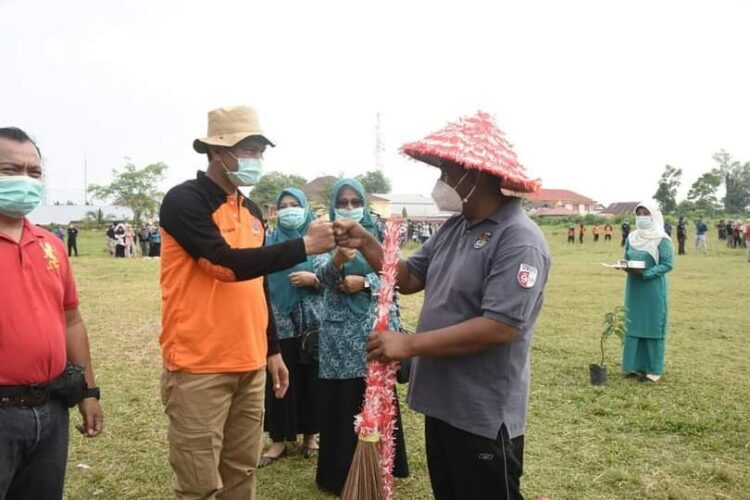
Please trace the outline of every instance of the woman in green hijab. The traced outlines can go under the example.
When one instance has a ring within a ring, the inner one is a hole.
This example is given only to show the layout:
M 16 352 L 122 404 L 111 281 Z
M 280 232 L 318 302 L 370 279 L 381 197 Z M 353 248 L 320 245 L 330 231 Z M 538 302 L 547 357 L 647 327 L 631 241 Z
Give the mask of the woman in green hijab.
M 272 306 L 283 359 L 289 371 L 289 389 L 283 399 L 277 399 L 274 395 L 269 378 L 266 393 L 266 415 L 264 427 L 269 433 L 273 443 L 260 459 L 259 467 L 266 466 L 287 455 L 286 442 L 296 442 L 298 434 L 303 434 L 301 453 L 305 458 L 317 455 L 318 411 L 316 403 L 318 373 L 317 366 L 302 363 L 300 359 L 300 337 L 308 328 L 318 328 L 322 297 L 319 283 L 314 273 L 312 256 L 305 261 L 291 268 L 267 276 Z M 309 208 L 307 198 L 301 190 L 294 188 L 286 188 L 278 195 L 276 203 L 278 217 L 277 229 L 266 238 L 266 245 L 272 245 L 305 236 L 309 224 L 315 218 Z
M 315 270 L 323 290 L 323 302 L 320 331 L 319 393 L 320 421 L 320 450 L 316 475 L 316 481 L 319 487 L 336 495 L 340 494 L 350 468 L 357 443 L 357 437 L 354 431 L 354 418 L 360 411 L 364 399 L 366 366 L 366 348 L 367 338 L 373 327 L 380 279 L 358 251 L 340 248 L 331 253 L 315 257 Z M 357 221 L 372 234 L 381 239 L 375 216 L 367 209 L 365 193 L 361 184 L 355 179 L 342 179 L 333 186 L 329 210 L 330 220 L 345 218 Z M 408 477 L 408 466 L 401 419 L 399 410 L 396 428 L 396 453 L 393 472 L 395 477 Z M 398 330 L 399 326 L 397 305 L 392 309 L 390 330 Z

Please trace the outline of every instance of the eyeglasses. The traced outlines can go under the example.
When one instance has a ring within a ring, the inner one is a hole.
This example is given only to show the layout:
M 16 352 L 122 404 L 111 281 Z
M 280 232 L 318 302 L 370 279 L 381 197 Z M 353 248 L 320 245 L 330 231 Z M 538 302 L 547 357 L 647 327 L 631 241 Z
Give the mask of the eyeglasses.
M 340 198 L 336 200 L 336 208 L 342 208 L 346 207 L 359 208 L 363 206 L 363 200 L 359 198 Z

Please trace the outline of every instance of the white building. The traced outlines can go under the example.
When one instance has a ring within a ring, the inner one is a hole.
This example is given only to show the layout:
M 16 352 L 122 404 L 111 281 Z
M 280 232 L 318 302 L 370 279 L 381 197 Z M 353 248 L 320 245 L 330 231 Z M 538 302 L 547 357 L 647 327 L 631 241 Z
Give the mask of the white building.
M 86 220 L 90 218 L 89 213 L 96 213 L 101 210 L 103 219 L 109 221 L 117 221 L 132 220 L 134 214 L 130 208 L 115 205 L 93 206 L 53 205 L 43 205 L 38 207 L 28 215 L 28 219 L 34 224 L 43 225 L 48 225 L 52 224 L 61 225 L 67 225 L 72 222 L 78 223 Z
M 440 211 L 432 199 L 421 195 L 413 194 L 384 194 L 376 193 L 368 196 L 368 201 L 372 209 L 382 217 L 386 218 L 392 215 L 401 216 L 405 210 L 408 218 L 418 218 L 447 217 L 451 215 Z

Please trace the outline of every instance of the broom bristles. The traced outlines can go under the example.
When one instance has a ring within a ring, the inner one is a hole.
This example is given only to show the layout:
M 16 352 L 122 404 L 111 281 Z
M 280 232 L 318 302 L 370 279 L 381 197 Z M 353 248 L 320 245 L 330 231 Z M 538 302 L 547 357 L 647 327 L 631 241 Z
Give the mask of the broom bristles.
M 376 434 L 359 438 L 350 470 L 341 495 L 341 500 L 385 500 L 383 479 L 380 468 L 380 457 L 378 451 L 379 436 Z

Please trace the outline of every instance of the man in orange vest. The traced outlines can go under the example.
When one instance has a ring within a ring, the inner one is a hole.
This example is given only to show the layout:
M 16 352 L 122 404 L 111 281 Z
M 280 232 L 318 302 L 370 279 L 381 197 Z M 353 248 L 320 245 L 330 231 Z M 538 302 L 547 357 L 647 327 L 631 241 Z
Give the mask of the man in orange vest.
M 307 255 L 326 252 L 335 247 L 332 224 L 318 220 L 311 222 L 306 236 L 265 247 L 265 222 L 259 207 L 239 191 L 238 186 L 255 185 L 262 174 L 265 147 L 274 145 L 262 132 L 255 109 L 242 107 L 213 109 L 209 114 L 208 137 L 194 140 L 193 147 L 199 153 L 207 154 L 209 168 L 192 179 L 172 188 L 164 198 L 160 213 L 162 237 L 161 260 L 161 281 L 163 298 L 161 343 L 163 358 L 162 397 L 169 420 L 170 462 L 176 476 L 176 498 L 215 498 L 245 500 L 255 498 L 255 472 L 260 458 L 266 375 L 268 369 L 276 397 L 283 398 L 288 386 L 288 372 L 281 356 L 265 275 L 288 268 L 307 259 Z

